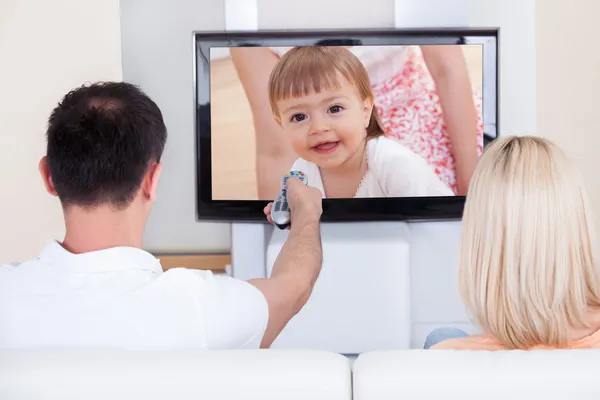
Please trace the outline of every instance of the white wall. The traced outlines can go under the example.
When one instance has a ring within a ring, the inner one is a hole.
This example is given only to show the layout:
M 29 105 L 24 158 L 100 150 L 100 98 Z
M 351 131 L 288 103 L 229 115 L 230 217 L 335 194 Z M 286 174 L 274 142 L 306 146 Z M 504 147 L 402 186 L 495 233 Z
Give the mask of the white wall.
M 596 216 L 596 226 L 600 230 L 600 181 L 597 176 L 600 169 L 600 130 L 597 119 L 600 112 L 600 102 L 598 95 L 600 87 L 600 36 L 597 31 L 597 17 L 600 12 L 600 2 L 587 0 L 562 1 L 558 0 L 537 1 L 536 14 L 537 59 L 537 114 L 538 134 L 554 141 L 564 149 L 576 162 L 583 175 Z
M 121 61 L 119 7 L 119 0 L 66 0 L 58 1 L 36 0 L 1 0 L 0 6 L 0 139 L 2 146 L 0 153 L 0 263 L 22 260 L 37 256 L 47 241 L 53 238 L 61 239 L 64 232 L 61 208 L 58 201 L 46 193 L 37 170 L 38 161 L 45 152 L 45 132 L 47 119 L 52 109 L 68 91 L 86 81 L 121 80 Z

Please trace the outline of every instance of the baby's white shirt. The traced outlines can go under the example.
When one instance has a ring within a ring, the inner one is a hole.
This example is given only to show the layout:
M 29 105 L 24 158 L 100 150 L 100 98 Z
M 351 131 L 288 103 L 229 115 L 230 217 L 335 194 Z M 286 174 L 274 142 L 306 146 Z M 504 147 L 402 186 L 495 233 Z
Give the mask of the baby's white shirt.
M 454 196 L 453 191 L 440 180 L 424 159 L 395 140 L 382 136 L 368 140 L 366 149 L 368 168 L 354 197 L 359 198 L 445 196 Z M 306 175 L 309 185 L 320 190 L 324 199 L 326 196 L 319 167 L 315 164 L 299 157 L 294 163 L 291 170 L 300 170 Z

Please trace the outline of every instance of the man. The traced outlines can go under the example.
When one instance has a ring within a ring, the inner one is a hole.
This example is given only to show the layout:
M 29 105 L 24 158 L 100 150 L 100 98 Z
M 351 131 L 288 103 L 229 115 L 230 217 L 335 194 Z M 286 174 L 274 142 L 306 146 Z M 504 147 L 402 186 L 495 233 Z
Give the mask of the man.
M 161 112 L 155 103 L 132 84 L 109 82 L 80 87 L 67 94 L 49 117 L 47 155 L 40 160 L 39 169 L 48 192 L 58 197 L 63 207 L 66 231 L 63 242 L 51 241 L 38 258 L 16 265 L 0 265 L 0 347 L 37 347 L 107 346 L 131 348 L 268 348 L 288 322 L 306 304 L 320 270 L 322 261 L 319 221 L 322 210 L 320 192 L 293 179 L 288 182 L 288 194 L 292 217 L 289 237 L 276 261 L 270 278 L 241 281 L 225 276 L 216 276 L 208 271 L 173 269 L 164 272 L 158 260 L 141 248 L 143 232 L 156 192 L 162 165 L 160 161 L 167 135 Z M 270 204 L 264 210 L 268 216 Z

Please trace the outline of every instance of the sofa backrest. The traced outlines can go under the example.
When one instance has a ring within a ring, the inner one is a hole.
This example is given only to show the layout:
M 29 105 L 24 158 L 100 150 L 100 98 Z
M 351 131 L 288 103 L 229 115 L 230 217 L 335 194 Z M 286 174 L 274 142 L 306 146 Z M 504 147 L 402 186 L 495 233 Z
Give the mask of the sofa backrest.
M 45 350 L 15 351 L 0 351 L 0 400 L 40 400 L 44 399 L 77 400 L 119 400 L 123 399 L 158 400 L 221 400 L 246 399 L 269 400 L 301 400 L 312 399 L 335 400 L 348 400 L 352 399 L 351 368 L 350 362 L 345 356 L 321 351 L 265 350 L 230 350 L 208 351 L 203 350 L 135 352 L 98 350 L 92 351 Z
M 488 352 L 484 351 L 416 350 L 401 350 L 365 353 L 357 358 L 353 372 L 353 400 L 376 400 L 397 399 L 410 400 L 433 399 L 488 400 L 525 399 L 529 400 L 572 399 L 582 400 L 600 399 L 600 350 L 553 350 Z
M 600 399 L 600 350 L 508 351 L 504 352 L 421 350 L 380 351 L 361 354 L 353 365 L 345 356 L 323 351 L 295 350 L 230 350 L 208 351 L 198 350 L 176 351 L 49 351 L 0 351 L 0 400 L 40 400 L 44 399 L 77 400 L 130 400 L 134 399 L 149 400 L 236 400 L 240 399 L 285 400 L 389 400 L 454 399 L 467 400 Z

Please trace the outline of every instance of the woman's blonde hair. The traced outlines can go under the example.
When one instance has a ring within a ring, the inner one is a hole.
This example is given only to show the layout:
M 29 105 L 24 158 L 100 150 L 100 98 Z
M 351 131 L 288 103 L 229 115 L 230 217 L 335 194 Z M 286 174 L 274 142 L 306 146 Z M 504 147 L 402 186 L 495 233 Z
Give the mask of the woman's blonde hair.
M 537 345 L 563 348 L 570 339 L 570 329 L 588 327 L 589 311 L 600 307 L 600 279 L 595 249 L 596 245 L 587 197 L 581 178 L 575 167 L 562 151 L 547 140 L 535 137 L 505 137 L 492 143 L 482 156 L 470 182 L 464 211 L 458 265 L 459 288 L 462 299 L 479 327 L 511 349 L 527 349 Z
M 315 92 L 317 93 L 325 89 L 339 89 L 338 72 L 356 87 L 362 100 L 369 99 L 374 100 L 369 77 L 365 68 L 358 58 L 346 48 L 337 46 L 300 46 L 291 49 L 283 55 L 271 73 L 268 84 L 268 90 L 271 108 L 274 115 L 278 115 L 277 101 L 302 96 Z M 367 130 L 367 138 L 383 135 L 383 130 L 374 105 Z

